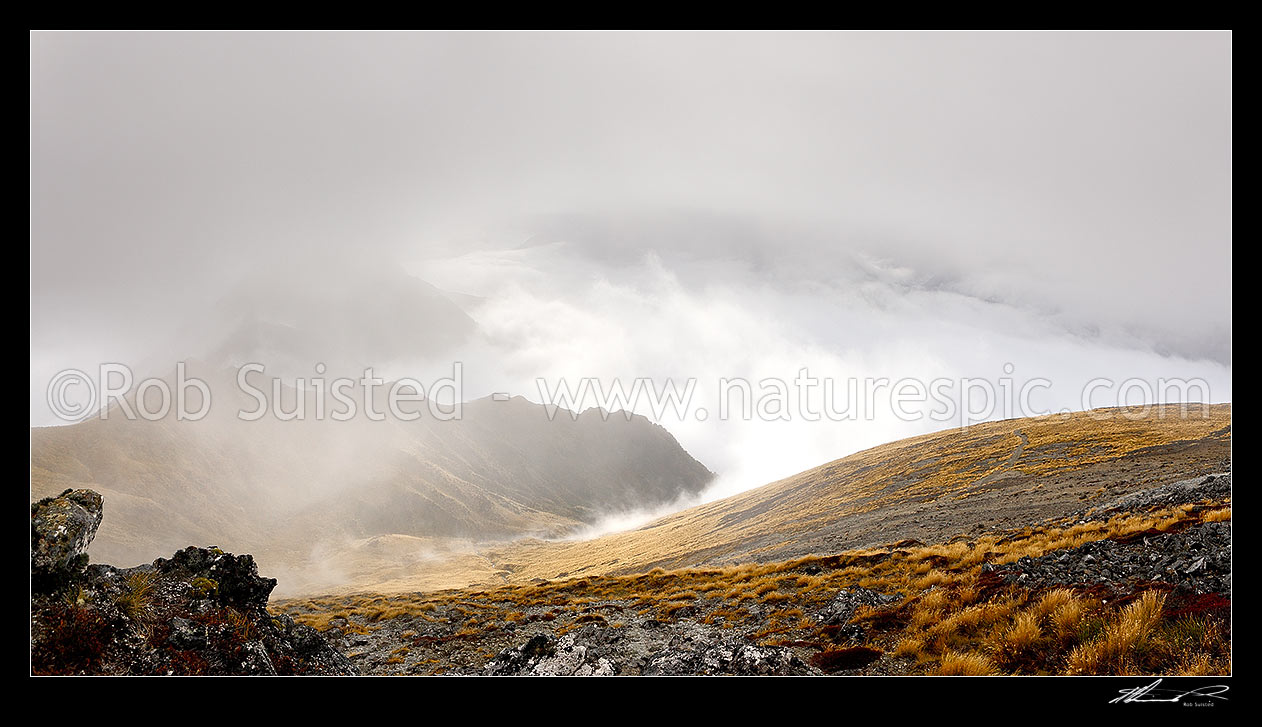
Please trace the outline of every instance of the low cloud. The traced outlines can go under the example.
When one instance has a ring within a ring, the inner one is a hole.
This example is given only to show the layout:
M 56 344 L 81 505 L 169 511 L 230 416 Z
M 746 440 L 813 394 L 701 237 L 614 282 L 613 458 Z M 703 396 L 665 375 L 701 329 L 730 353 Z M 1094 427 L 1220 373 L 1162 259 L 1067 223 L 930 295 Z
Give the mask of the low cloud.
M 453 296 L 477 324 L 471 339 L 429 360 L 393 360 L 383 374 L 435 379 L 463 359 L 468 397 L 502 391 L 537 398 L 536 378 L 793 378 L 801 368 L 829 377 L 1000 377 L 1004 366 L 1055 382 L 1045 408 L 1081 408 L 1080 387 L 1091 378 L 1204 377 L 1218 402 L 1231 398 L 1231 36 L 1213 33 L 1111 34 L 682 34 L 34 34 L 31 44 L 31 422 L 50 424 L 43 387 L 62 368 L 195 357 L 218 343 L 203 319 L 244 281 L 273 275 L 277 289 L 319 294 L 327 277 L 404 268 Z M 883 417 L 859 422 L 661 421 L 734 492 L 875 444 L 944 425 Z M 379 325 L 399 312 L 379 305 Z

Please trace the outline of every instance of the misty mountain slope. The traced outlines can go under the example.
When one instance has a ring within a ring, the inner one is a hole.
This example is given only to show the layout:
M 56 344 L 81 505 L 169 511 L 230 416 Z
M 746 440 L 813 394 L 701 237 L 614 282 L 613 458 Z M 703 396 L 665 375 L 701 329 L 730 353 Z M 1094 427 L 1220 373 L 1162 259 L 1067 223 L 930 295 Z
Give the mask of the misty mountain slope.
M 701 491 L 714 475 L 685 452 L 667 430 L 637 415 L 629 420 L 619 413 L 604 419 L 594 409 L 573 418 L 564 410 L 548 421 L 543 408 L 518 397 L 505 401 L 484 399 L 464 404 L 460 421 L 424 420 L 399 426 L 411 436 L 379 463 L 368 482 L 319 505 L 311 517 L 322 520 L 325 508 L 346 512 L 347 532 L 355 537 L 388 533 L 466 538 L 500 538 L 531 534 L 560 535 L 578 524 L 595 522 L 602 514 L 664 504 Z
M 253 512 L 267 505 L 256 477 L 266 478 L 270 469 L 244 446 L 240 458 L 230 457 L 207 426 L 189 427 L 187 423 L 106 421 L 92 419 L 72 426 L 31 429 L 31 500 L 56 495 L 66 488 L 92 486 L 109 499 L 113 524 L 107 521 L 100 530 L 95 551 L 107 560 L 129 564 L 145 560 L 151 551 L 182 547 L 190 537 L 198 542 L 254 542 Z
M 544 408 L 521 399 L 506 401 L 483 400 L 464 405 L 460 421 L 439 421 L 427 415 L 416 421 L 279 421 L 269 417 L 250 423 L 235 419 L 236 410 L 253 406 L 242 392 L 232 398 L 234 374 L 227 370 L 209 378 L 212 391 L 224 393 L 203 421 L 95 419 L 71 426 L 31 429 L 32 500 L 73 487 L 91 487 L 109 497 L 111 515 L 93 546 L 92 557 L 122 563 L 139 562 L 191 541 L 272 555 L 279 559 L 305 558 L 324 540 L 394 535 L 478 539 L 566 533 L 593 522 L 603 513 L 661 505 L 700 492 L 714 475 L 684 451 L 667 431 L 642 417 L 602 419 L 595 411 L 572 419 L 564 410 L 549 422 Z
M 520 542 L 483 551 L 496 577 L 485 581 L 485 566 L 473 570 L 467 583 L 519 582 L 590 575 L 638 573 L 657 567 L 672 568 L 776 560 L 911 539 L 929 542 L 959 534 L 1020 526 L 1073 512 L 1132 491 L 1230 468 L 1230 404 L 1210 406 L 1207 417 L 1180 418 L 1172 406 L 1163 420 L 1159 407 L 1137 421 L 1123 418 L 1117 409 L 986 423 L 911 438 L 876 447 L 739 495 L 669 515 L 638 529 L 580 542 Z M 461 566 L 430 562 L 423 569 L 426 582 L 459 583 Z M 387 583 L 360 583 L 363 588 L 407 590 L 414 581 L 397 575 Z
M 203 321 L 191 326 L 198 338 L 178 344 L 175 354 L 202 349 L 201 358 L 220 366 L 237 366 L 258 361 L 288 376 L 309 376 L 316 362 L 324 363 L 331 372 L 356 373 L 366 367 L 398 362 L 416 363 L 443 355 L 475 335 L 477 324 L 463 309 L 477 304 L 475 297 L 449 293 L 389 265 L 371 269 L 352 263 L 330 269 L 301 265 L 248 277 L 220 299 Z M 214 341 L 207 351 L 204 340 Z

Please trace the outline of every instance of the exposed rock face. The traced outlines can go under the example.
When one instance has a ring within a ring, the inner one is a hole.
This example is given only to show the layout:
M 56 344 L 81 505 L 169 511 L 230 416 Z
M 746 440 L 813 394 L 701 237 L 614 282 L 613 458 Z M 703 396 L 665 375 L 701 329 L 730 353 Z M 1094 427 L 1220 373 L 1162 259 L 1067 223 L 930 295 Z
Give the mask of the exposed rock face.
M 1164 583 L 1200 594 L 1220 594 L 1231 597 L 1231 522 L 1212 522 L 1198 525 L 1178 533 L 1148 535 L 1124 540 L 1105 540 L 1089 543 L 1077 548 L 1053 552 L 1038 558 L 1025 557 L 1009 566 L 984 566 L 982 570 L 995 572 L 1006 582 L 1033 588 L 1067 585 L 1105 586 L 1123 593 L 1141 583 Z
M 555 641 L 549 634 L 537 634 L 519 646 L 506 649 L 500 652 L 487 666 L 485 670 L 487 675 L 515 675 L 529 672 L 541 660 L 555 653 Z
M 651 657 L 641 673 L 648 675 L 796 675 L 814 673 L 789 648 L 755 645 L 740 637 L 731 637 L 720 641 L 693 643 L 676 643 Z
M 86 550 L 94 537 L 103 517 L 103 501 L 100 495 L 90 490 L 67 490 L 57 497 L 44 499 L 31 505 L 31 569 L 33 581 L 44 587 L 66 580 L 82 570 L 87 563 Z
M 276 579 L 262 578 L 251 555 L 235 556 L 215 548 L 189 547 L 149 565 L 123 570 L 107 565 L 86 565 L 85 550 L 101 520 L 101 497 L 83 489 L 38 503 L 32 508 L 32 670 L 39 674 L 355 674 L 353 665 L 312 628 L 296 624 L 289 616 L 272 616 L 266 607 Z

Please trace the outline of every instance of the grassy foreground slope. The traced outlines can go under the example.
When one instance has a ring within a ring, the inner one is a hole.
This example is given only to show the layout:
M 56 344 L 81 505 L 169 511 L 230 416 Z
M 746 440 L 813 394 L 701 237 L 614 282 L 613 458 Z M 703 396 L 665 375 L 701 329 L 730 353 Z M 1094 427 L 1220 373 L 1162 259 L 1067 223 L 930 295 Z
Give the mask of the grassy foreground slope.
M 479 673 L 642 674 L 731 673 L 811 674 L 830 673 L 975 675 L 1002 674 L 1230 674 L 1230 545 L 1230 497 L 1219 492 L 1204 501 L 1147 506 L 927 546 L 908 541 L 827 556 L 721 568 L 657 569 L 637 575 L 583 577 L 556 582 L 436 593 L 334 596 L 279 603 L 280 610 L 330 636 L 363 672 L 392 674 Z M 1057 575 L 1054 564 L 1084 553 L 1100 553 L 1102 565 L 1053 583 L 1038 584 L 1039 573 Z M 1201 548 L 1206 532 L 1218 531 L 1217 553 Z M 1170 568 L 1134 567 L 1162 558 L 1172 563 Z M 1191 544 L 1194 559 L 1180 560 Z

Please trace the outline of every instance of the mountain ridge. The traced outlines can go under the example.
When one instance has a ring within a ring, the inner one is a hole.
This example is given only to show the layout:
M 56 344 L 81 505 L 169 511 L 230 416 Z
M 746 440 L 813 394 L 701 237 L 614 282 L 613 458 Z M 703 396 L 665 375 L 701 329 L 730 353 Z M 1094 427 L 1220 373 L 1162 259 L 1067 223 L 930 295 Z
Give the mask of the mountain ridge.
M 500 401 L 489 397 L 462 404 L 460 419 L 446 422 L 427 415 L 415 421 L 279 421 L 269 417 L 249 423 L 236 420 L 231 404 L 250 400 L 238 392 L 239 401 L 219 399 L 203 421 L 176 421 L 173 413 L 160 420 L 92 419 L 70 426 L 31 429 L 32 501 L 71 488 L 92 488 L 107 496 L 115 510 L 94 543 L 93 555 L 115 562 L 143 562 L 192 541 L 219 542 L 239 550 L 295 560 L 305 558 L 322 538 L 354 539 L 385 535 L 475 539 L 506 539 L 529 534 L 559 536 L 595 523 L 603 513 L 664 504 L 701 491 L 715 475 L 690 456 L 667 430 L 641 416 L 604 418 L 591 411 L 571 417 L 521 399 Z M 218 389 L 233 389 L 226 369 L 209 378 Z M 282 384 L 288 407 L 296 390 Z

